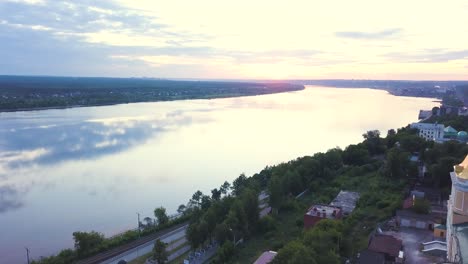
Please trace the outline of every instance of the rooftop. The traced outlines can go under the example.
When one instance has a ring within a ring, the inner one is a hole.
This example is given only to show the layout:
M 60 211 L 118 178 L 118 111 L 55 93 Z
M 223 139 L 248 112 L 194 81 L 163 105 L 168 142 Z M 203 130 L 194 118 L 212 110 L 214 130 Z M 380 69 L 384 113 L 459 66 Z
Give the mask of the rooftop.
M 259 195 L 258 196 L 258 200 L 261 201 L 265 200 L 265 199 L 269 198 L 269 194 L 265 191 L 261 191 Z
M 435 225 L 434 228 L 435 229 L 446 230 L 447 229 L 446 225 L 440 224 L 439 225 Z
M 360 196 L 359 193 L 355 192 L 345 191 L 341 190 L 334 200 L 329 205 L 334 206 L 342 208 L 343 212 L 346 214 L 348 214 L 352 212 L 356 206 L 356 204 Z
M 309 209 L 306 214 L 306 215 L 320 217 L 322 218 L 335 219 L 337 215 L 341 209 L 337 207 L 333 206 L 323 205 L 314 205 L 309 208 Z
M 274 259 L 277 254 L 277 252 L 273 251 L 264 251 L 261 256 L 253 263 L 256 264 L 265 264 L 269 263 Z
M 369 250 L 366 249 L 366 250 L 361 251 L 359 254 L 358 264 L 384 264 L 385 262 L 385 258 L 383 254 Z
M 446 133 L 457 133 L 458 131 L 453 128 L 454 127 L 449 126 L 445 128 L 444 131 Z
M 397 210 L 396 212 L 396 216 L 401 217 L 408 217 L 425 221 L 434 221 L 434 216 L 430 214 L 418 214 L 409 209 L 405 210 Z
M 389 255 L 389 256 L 397 258 L 399 255 L 400 251 L 402 247 L 402 241 L 392 236 L 388 235 L 377 235 L 373 237 L 369 246 L 369 250 Z
M 444 125 L 443 124 L 431 123 L 413 123 L 409 126 L 412 128 L 425 129 L 444 129 Z

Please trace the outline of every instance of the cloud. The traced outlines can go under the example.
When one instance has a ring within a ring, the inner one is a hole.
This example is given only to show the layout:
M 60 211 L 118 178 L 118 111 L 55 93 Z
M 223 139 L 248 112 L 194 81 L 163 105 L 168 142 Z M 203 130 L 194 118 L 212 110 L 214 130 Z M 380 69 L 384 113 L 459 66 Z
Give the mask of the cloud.
M 282 2 L 252 1 L 242 0 L 226 3 L 203 0 L 184 3 L 184 9 L 180 9 L 180 3 L 151 1 L 113 0 L 94 1 L 90 0 L 71 1 L 51 0 L 7 0 L 0 3 L 0 74 L 136 77 L 143 76 L 166 78 L 288 78 L 292 76 L 302 78 L 353 78 L 357 75 L 382 78 L 402 67 L 394 63 L 405 63 L 405 59 L 422 61 L 426 58 L 409 58 L 384 60 L 383 53 L 393 53 L 405 57 L 406 52 L 425 48 L 434 50 L 434 54 L 445 52 L 436 49 L 464 50 L 468 31 L 452 26 L 467 24 L 466 3 L 456 2 L 442 5 L 435 1 L 425 3 L 425 11 L 419 15 L 417 20 L 410 19 L 420 5 L 401 0 L 381 4 L 370 0 L 359 0 L 360 3 L 338 3 L 344 7 L 336 11 L 337 0 L 313 2 L 297 0 L 293 6 Z M 444 65 L 460 75 L 466 73 L 464 65 Z M 404 72 L 421 74 L 422 69 L 406 67 Z M 440 66 L 424 67 L 428 75 Z M 379 73 L 375 73 L 375 65 L 381 65 Z M 395 12 L 403 12 L 400 17 L 394 16 Z M 444 61 L 443 55 L 433 60 Z M 370 23 L 376 31 L 368 30 Z M 352 41 L 348 40 L 375 40 L 371 41 Z M 457 58 L 461 54 L 451 54 Z M 349 67 L 358 63 L 358 67 Z
M 393 61 L 399 62 L 418 63 L 436 63 L 451 62 L 449 61 L 468 59 L 468 49 L 464 50 L 455 50 L 433 49 L 425 49 L 425 50 L 413 52 L 414 53 L 402 52 L 387 53 L 383 55 L 383 56 Z
M 380 31 L 371 32 L 353 31 L 345 31 L 335 32 L 335 36 L 342 38 L 359 39 L 383 39 L 391 37 L 400 34 L 403 30 L 400 28 L 390 28 L 392 29 L 388 29 Z

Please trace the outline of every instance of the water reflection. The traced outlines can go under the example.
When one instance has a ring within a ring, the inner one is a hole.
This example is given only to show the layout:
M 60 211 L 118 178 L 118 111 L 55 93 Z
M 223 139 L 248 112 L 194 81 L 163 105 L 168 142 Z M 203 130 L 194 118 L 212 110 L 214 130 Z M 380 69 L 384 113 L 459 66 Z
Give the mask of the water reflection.
M 8 211 L 11 210 L 17 209 L 23 206 L 23 201 L 21 201 L 20 195 L 19 191 L 15 189 L 10 186 L 0 186 L 0 214 Z
M 20 208 L 25 204 L 21 197 L 34 187 L 46 189 L 54 188 L 57 180 L 50 176 L 38 177 L 43 171 L 44 167 L 39 172 L 40 165 L 53 166 L 63 162 L 74 160 L 94 160 L 100 157 L 124 151 L 136 146 L 143 144 L 150 138 L 154 138 L 163 132 L 173 131 L 196 122 L 210 122 L 210 118 L 199 118 L 193 116 L 194 112 L 200 112 L 209 111 L 205 109 L 197 109 L 189 111 L 175 110 L 159 116 L 132 116 L 126 117 L 92 118 L 76 122 L 69 122 L 65 124 L 43 124 L 35 126 L 25 126 L 0 130 L 0 214 Z M 121 184 L 118 178 L 114 178 L 112 183 L 108 185 L 107 194 L 116 195 L 116 186 Z M 97 190 L 82 186 L 80 191 L 94 197 L 98 194 Z M 81 176 L 85 179 L 95 177 L 94 173 L 86 172 Z
M 146 216 L 151 216 L 155 207 L 165 206 L 170 214 L 182 203 L 186 203 L 196 189 L 208 193 L 226 180 L 231 181 L 244 171 L 248 176 L 270 165 L 338 146 L 342 147 L 362 140 L 362 133 L 370 129 L 386 130 L 404 125 L 414 120 L 419 109 L 430 109 L 433 105 L 430 99 L 393 97 L 383 92 L 364 89 L 341 89 L 317 88 L 298 92 L 253 97 L 156 103 L 148 103 L 16 113 L 0 113 L 0 263 L 19 263 L 23 258 L 25 245 L 31 248 L 32 258 L 55 253 L 65 247 L 73 247 L 72 232 L 95 230 L 110 235 L 134 226 L 137 211 Z
M 34 164 L 45 165 L 55 164 L 63 161 L 81 159 L 95 159 L 101 156 L 122 151 L 145 142 L 149 138 L 161 133 L 177 129 L 182 126 L 190 125 L 194 120 L 190 113 L 179 110 L 168 113 L 161 117 L 141 116 L 92 119 L 70 124 L 62 125 L 55 124 L 35 126 L 35 127 L 28 126 L 20 128 L 0 131 L 0 144 L 2 148 L 0 152 L 0 178 L 12 176 L 11 171 L 16 169 Z M 209 119 L 198 118 L 196 122 L 209 122 Z

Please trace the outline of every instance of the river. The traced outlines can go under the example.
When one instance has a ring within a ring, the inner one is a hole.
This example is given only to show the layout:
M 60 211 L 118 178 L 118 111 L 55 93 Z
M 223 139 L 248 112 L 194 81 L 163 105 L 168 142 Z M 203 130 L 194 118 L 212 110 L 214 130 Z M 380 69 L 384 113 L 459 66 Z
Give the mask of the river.
M 207 193 L 227 180 L 231 181 L 243 172 L 249 176 L 265 167 L 335 147 L 343 147 L 362 140 L 362 133 L 377 128 L 385 134 L 388 129 L 401 127 L 417 120 L 419 109 L 430 109 L 436 105 L 431 99 L 393 96 L 384 91 L 368 89 L 344 89 L 317 87 L 307 87 L 304 91 L 257 96 L 220 99 L 125 104 L 121 105 L 21 112 L 0 113 L 0 263 L 26 263 L 25 246 L 30 249 L 32 257 L 47 256 L 67 247 L 73 247 L 72 232 L 96 230 L 109 236 L 137 225 L 137 211 L 142 217 L 151 216 L 155 207 L 165 206 L 170 214 L 181 204 L 186 202 L 197 189 Z

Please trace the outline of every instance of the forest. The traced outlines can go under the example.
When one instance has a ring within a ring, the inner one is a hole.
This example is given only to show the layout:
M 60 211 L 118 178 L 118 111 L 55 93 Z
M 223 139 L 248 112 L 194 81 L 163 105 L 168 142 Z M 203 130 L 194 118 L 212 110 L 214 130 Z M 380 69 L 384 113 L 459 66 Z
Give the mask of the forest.
M 149 102 L 194 99 L 207 99 L 268 94 L 301 90 L 305 89 L 303 85 L 291 84 L 280 82 L 270 82 L 258 83 L 254 82 L 200 81 L 182 81 L 142 78 L 129 78 L 51 77 L 14 76 L 0 76 L 0 111 L 30 110 L 48 108 L 62 108 L 84 106 L 94 106 L 141 102 Z

